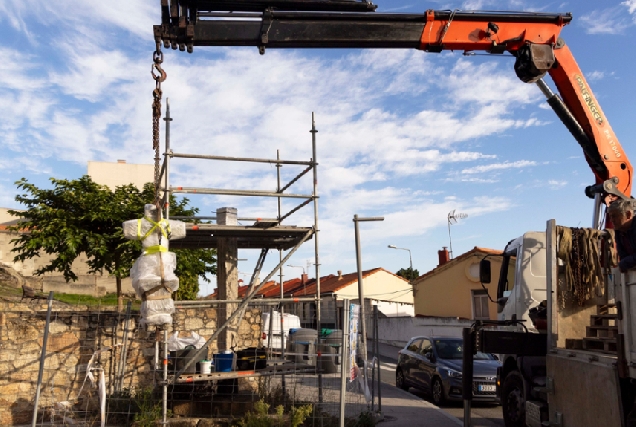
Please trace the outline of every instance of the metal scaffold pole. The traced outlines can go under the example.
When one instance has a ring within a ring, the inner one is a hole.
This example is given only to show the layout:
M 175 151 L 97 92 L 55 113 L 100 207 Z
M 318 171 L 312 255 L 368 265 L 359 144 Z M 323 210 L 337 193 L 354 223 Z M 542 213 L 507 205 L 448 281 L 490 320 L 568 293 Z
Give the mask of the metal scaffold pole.
M 346 380 L 348 375 L 349 357 L 349 342 L 350 312 L 349 314 L 350 307 L 348 299 L 343 299 L 343 325 L 341 349 L 341 372 L 340 395 L 340 412 L 339 416 L 340 420 L 339 427 L 345 427 L 345 411 L 346 389 Z
M 48 340 L 53 298 L 53 293 L 52 290 L 49 294 L 47 302 L 48 302 L 46 321 L 45 326 L 42 347 L 40 359 L 40 363 L 37 382 L 36 390 L 36 394 L 34 400 L 34 405 L 32 421 L 32 427 L 36 427 L 38 409 L 40 394 L 41 386 L 43 378 L 43 372 L 46 359 L 47 344 Z
M 319 246 L 318 206 L 317 189 L 318 184 L 317 167 L 317 161 L 316 134 L 318 131 L 315 125 L 315 113 L 312 111 L 312 127 L 311 131 L 312 137 L 312 150 L 313 172 L 313 193 L 312 191 L 314 210 L 314 230 L 315 256 L 316 296 L 317 300 L 316 305 L 316 328 L 318 332 L 318 338 L 317 343 L 320 344 L 321 328 L 321 294 Z M 323 403 L 323 392 L 322 375 L 319 371 L 318 375 L 319 393 L 319 402 Z M 317 367 L 321 367 L 321 356 L 319 352 L 316 363 Z
M 162 417 L 162 425 L 165 426 L 167 425 L 167 415 L 168 383 L 168 333 L 167 329 L 168 325 L 166 324 L 163 329 L 163 394 Z
M 284 306 L 281 304 L 279 308 L 280 327 L 281 335 L 281 356 L 284 361 L 285 359 L 285 344 L 284 321 Z M 280 275 L 279 277 L 280 281 L 280 297 L 282 301 L 284 298 L 284 277 L 282 260 L 283 258 L 283 254 L 282 250 L 279 250 L 279 259 L 281 267 L 279 271 Z M 281 193 L 281 170 L 282 166 L 281 162 L 276 164 L 277 172 L 277 192 Z M 277 218 L 279 226 L 282 221 L 281 214 L 281 198 L 278 196 L 277 203 L 278 213 Z M 281 380 L 284 398 L 286 394 L 286 388 L 285 375 L 282 375 Z M 277 161 L 280 161 L 280 151 L 277 149 Z M 271 316 L 269 321 L 270 325 L 274 322 Z

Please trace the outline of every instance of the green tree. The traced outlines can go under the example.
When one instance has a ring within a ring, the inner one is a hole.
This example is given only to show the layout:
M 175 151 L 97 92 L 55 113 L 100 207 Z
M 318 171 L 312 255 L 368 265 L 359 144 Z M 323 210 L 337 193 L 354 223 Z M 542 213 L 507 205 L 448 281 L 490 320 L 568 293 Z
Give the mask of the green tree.
M 91 273 L 106 272 L 116 277 L 118 298 L 121 302 L 121 280 L 129 275 L 133 262 L 140 255 L 141 245 L 139 241 L 125 239 L 123 233 L 122 222 L 142 216 L 144 204 L 153 202 L 153 184 L 146 184 L 143 190 L 139 190 L 133 184 L 117 187 L 113 192 L 107 187 L 96 183 L 87 175 L 75 180 L 63 180 L 51 178 L 53 189 L 41 189 L 23 178 L 15 183 L 23 193 L 16 196 L 16 200 L 26 207 L 24 211 L 8 211 L 21 219 L 18 225 L 12 227 L 12 231 L 26 231 L 13 240 L 15 256 L 13 261 L 21 261 L 40 256 L 41 252 L 51 255 L 51 262 L 35 271 L 36 275 L 57 271 L 62 273 L 67 282 L 78 279 L 72 268 L 73 261 L 83 252 L 87 258 L 87 264 Z M 195 298 L 198 291 L 198 278 L 209 281 L 205 274 L 216 272 L 215 250 L 210 249 L 180 250 L 177 254 L 177 272 L 182 274 L 185 280 L 181 281 L 178 297 Z M 171 197 L 171 214 L 192 216 L 198 212 L 198 208 L 188 207 L 188 199 L 184 198 L 178 201 Z
M 409 268 L 402 268 L 395 274 L 406 279 L 409 281 L 415 280 L 419 276 L 419 272 L 417 269 L 413 269 Z

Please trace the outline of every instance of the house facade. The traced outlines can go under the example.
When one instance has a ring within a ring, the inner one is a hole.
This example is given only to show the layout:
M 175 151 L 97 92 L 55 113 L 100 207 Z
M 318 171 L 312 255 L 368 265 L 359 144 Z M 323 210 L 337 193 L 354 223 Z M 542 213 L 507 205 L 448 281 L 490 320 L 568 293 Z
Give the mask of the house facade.
M 435 268 L 414 280 L 415 293 L 414 302 L 415 315 L 425 317 L 444 317 L 464 319 L 497 320 L 496 293 L 502 259 L 502 251 L 476 247 L 471 250 L 451 260 L 446 249 L 439 251 L 439 265 Z M 491 283 L 481 285 L 479 278 L 479 262 L 486 257 L 491 261 Z

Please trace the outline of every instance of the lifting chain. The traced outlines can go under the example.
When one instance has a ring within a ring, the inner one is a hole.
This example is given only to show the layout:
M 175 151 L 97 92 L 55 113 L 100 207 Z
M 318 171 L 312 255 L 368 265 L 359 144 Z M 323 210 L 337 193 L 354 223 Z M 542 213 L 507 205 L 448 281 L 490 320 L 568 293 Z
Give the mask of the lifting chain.
M 161 100 L 162 96 L 161 83 L 165 80 L 167 76 L 161 65 L 163 61 L 163 53 L 162 53 L 159 39 L 156 42 L 156 49 L 153 53 L 153 63 L 151 69 L 151 74 L 156 83 L 156 87 L 153 91 L 153 102 L 152 106 L 153 114 L 153 148 L 155 152 L 154 184 L 154 202 L 157 210 L 158 221 L 161 217 L 161 213 L 162 209 L 160 195 L 160 164 L 159 141 L 160 130 L 161 108 Z

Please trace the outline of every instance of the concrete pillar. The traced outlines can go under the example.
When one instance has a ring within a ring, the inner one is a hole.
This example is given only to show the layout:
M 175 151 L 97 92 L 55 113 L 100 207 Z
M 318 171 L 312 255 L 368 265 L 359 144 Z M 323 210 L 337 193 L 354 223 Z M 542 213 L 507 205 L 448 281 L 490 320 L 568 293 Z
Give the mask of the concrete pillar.
M 238 267 L 237 263 L 238 257 L 237 238 L 219 238 L 217 250 L 217 278 L 218 300 L 238 300 Z M 238 345 L 238 326 L 240 319 L 237 320 L 231 324 L 219 335 L 218 342 L 218 350 L 230 349 Z M 216 210 L 217 225 L 238 225 L 237 216 L 237 209 L 230 207 L 223 207 Z M 217 314 L 217 325 L 223 325 L 237 308 L 237 304 L 227 304 L 218 307 Z

